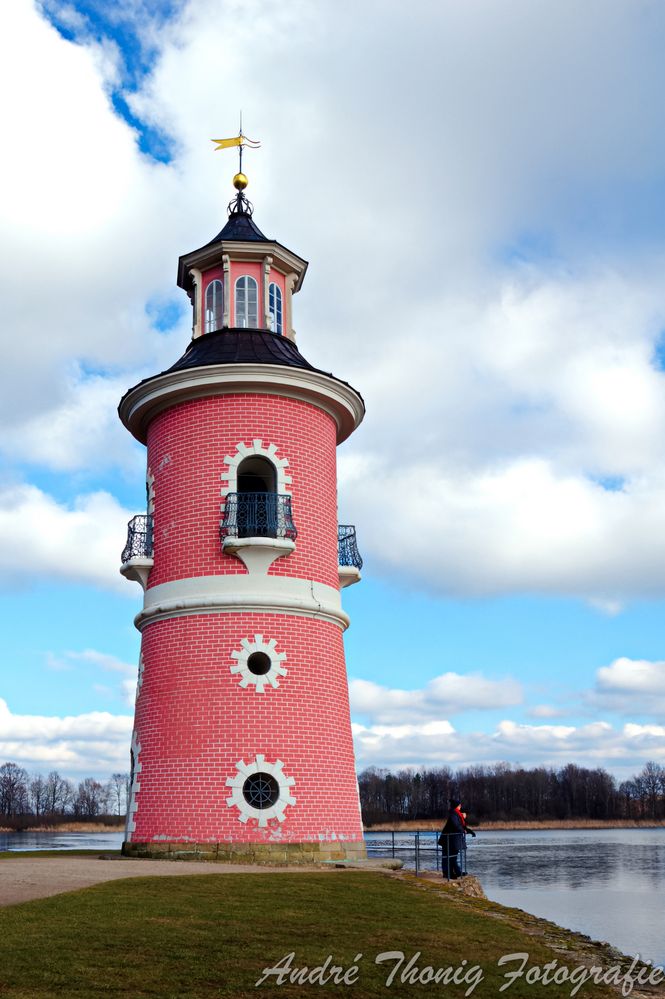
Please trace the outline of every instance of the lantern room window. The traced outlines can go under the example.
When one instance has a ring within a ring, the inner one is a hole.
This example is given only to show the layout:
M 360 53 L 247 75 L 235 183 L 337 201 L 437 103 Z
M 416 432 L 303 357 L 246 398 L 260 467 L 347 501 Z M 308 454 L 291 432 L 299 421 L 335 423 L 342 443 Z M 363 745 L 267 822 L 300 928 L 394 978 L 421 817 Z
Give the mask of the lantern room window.
M 258 286 L 256 281 L 252 276 L 244 275 L 237 279 L 235 285 L 235 326 L 242 328 L 258 328 Z
M 283 333 L 282 310 L 282 295 L 280 287 L 275 283 L 270 283 L 269 288 L 269 305 L 270 327 L 272 331 L 281 334 Z
M 216 279 L 209 283 L 206 290 L 205 301 L 205 333 L 213 332 L 222 328 L 223 322 L 223 285 L 221 281 Z

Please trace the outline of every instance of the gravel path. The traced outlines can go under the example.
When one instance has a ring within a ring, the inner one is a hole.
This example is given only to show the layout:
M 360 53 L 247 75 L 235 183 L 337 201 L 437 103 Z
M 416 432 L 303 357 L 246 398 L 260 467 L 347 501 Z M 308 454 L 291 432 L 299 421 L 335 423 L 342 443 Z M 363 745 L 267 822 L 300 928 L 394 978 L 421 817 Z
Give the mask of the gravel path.
M 110 860 L 93 857 L 70 856 L 63 853 L 63 857 L 13 857 L 0 859 L 0 907 L 75 890 L 108 881 L 136 877 L 180 876 L 197 874 L 220 875 L 239 873 L 297 873 L 311 871 L 323 872 L 333 869 L 333 865 L 322 867 L 277 867 L 234 864 L 219 864 L 193 861 L 177 862 L 124 859 Z

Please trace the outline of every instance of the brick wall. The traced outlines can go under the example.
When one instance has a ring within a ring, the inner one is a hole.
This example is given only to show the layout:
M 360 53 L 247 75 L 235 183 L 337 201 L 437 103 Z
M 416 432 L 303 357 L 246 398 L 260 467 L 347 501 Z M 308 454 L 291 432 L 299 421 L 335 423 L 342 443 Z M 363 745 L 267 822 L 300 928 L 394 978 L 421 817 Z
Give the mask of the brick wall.
M 308 618 L 282 614 L 225 613 L 186 616 L 148 624 L 142 641 L 143 679 L 136 709 L 136 729 L 139 735 L 141 770 L 133 842 L 168 839 L 200 842 L 297 842 L 341 839 L 355 841 L 362 839 L 351 731 L 342 632 L 336 625 Z M 270 762 L 283 760 L 285 775 L 296 780 L 292 790 L 297 804 L 286 807 L 284 822 L 273 820 L 261 830 L 254 819 L 240 823 L 236 806 L 228 807 L 226 779 L 235 775 L 238 760 L 252 761 L 259 752 Z M 258 693 L 254 687 L 243 689 L 230 669 L 243 638 L 253 639 L 256 633 L 277 641 L 276 651 L 286 653 L 287 675 L 281 678 L 279 688 Z
M 154 567 L 149 576 L 149 586 L 195 576 L 246 572 L 242 564 L 236 557 L 222 554 L 219 536 L 221 493 L 225 456 L 234 454 L 240 440 L 250 445 L 254 437 L 276 445 L 278 458 L 288 458 L 294 520 L 298 533 L 295 553 L 274 563 L 269 574 L 305 578 L 337 587 L 336 430 L 333 418 L 316 407 L 305 402 L 269 395 L 234 394 L 200 399 L 177 405 L 156 417 L 148 432 L 148 464 L 155 478 Z

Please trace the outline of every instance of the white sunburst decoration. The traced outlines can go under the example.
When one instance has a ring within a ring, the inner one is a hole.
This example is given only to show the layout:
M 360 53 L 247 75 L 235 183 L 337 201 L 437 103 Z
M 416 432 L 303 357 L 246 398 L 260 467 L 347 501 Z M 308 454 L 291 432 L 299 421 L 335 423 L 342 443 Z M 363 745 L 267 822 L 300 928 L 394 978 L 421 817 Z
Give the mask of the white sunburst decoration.
M 265 827 L 271 818 L 283 823 L 285 816 L 285 807 L 297 803 L 291 792 L 295 782 L 295 778 L 284 776 L 282 760 L 277 760 L 272 764 L 267 762 L 263 754 L 257 754 L 254 760 L 247 763 L 242 760 L 237 763 L 235 775 L 227 779 L 226 785 L 232 789 L 231 795 L 226 799 L 227 807 L 237 807 L 239 821 L 245 823 L 251 818 L 257 819 L 259 827 Z
M 250 445 L 240 441 L 236 446 L 236 454 L 225 456 L 224 461 L 227 470 L 222 473 L 221 478 L 223 483 L 221 494 L 224 498 L 230 493 L 237 492 L 237 476 L 239 464 L 247 458 L 258 457 L 266 459 L 274 466 L 276 475 L 276 490 L 278 494 L 290 494 L 292 478 L 286 471 L 289 465 L 288 459 L 277 457 L 278 446 L 272 442 L 266 445 L 259 439 L 254 439 Z
M 276 652 L 276 643 L 274 639 L 264 641 L 262 634 L 255 634 L 253 641 L 246 638 L 241 641 L 241 649 L 231 652 L 231 658 L 237 661 L 230 668 L 230 673 L 240 675 L 239 687 L 246 688 L 251 686 L 259 693 L 263 693 L 267 684 L 274 688 L 279 687 L 279 678 L 287 675 L 287 670 L 283 663 L 287 657 L 285 652 Z

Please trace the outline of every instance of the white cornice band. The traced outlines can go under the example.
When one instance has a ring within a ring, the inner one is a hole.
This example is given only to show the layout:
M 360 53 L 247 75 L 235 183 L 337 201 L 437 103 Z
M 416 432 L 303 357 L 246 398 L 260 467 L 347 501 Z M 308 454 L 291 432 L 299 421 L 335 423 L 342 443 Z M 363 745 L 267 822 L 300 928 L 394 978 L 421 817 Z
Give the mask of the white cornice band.
M 345 630 L 351 621 L 342 608 L 340 593 L 335 587 L 305 579 L 275 576 L 234 575 L 196 577 L 178 580 L 149 588 L 144 594 L 144 607 L 134 620 L 139 631 L 153 622 L 179 616 L 208 613 L 253 612 L 282 613 L 328 621 Z
M 353 432 L 363 419 L 364 407 L 361 397 L 348 385 L 324 374 L 306 369 L 270 364 L 239 363 L 210 365 L 165 373 L 135 387 L 126 394 L 119 407 L 120 419 L 137 440 L 146 443 L 148 425 L 160 412 L 179 403 L 212 395 L 223 395 L 238 392 L 257 394 L 269 393 L 308 402 L 329 413 L 337 424 L 337 442 L 341 443 Z

